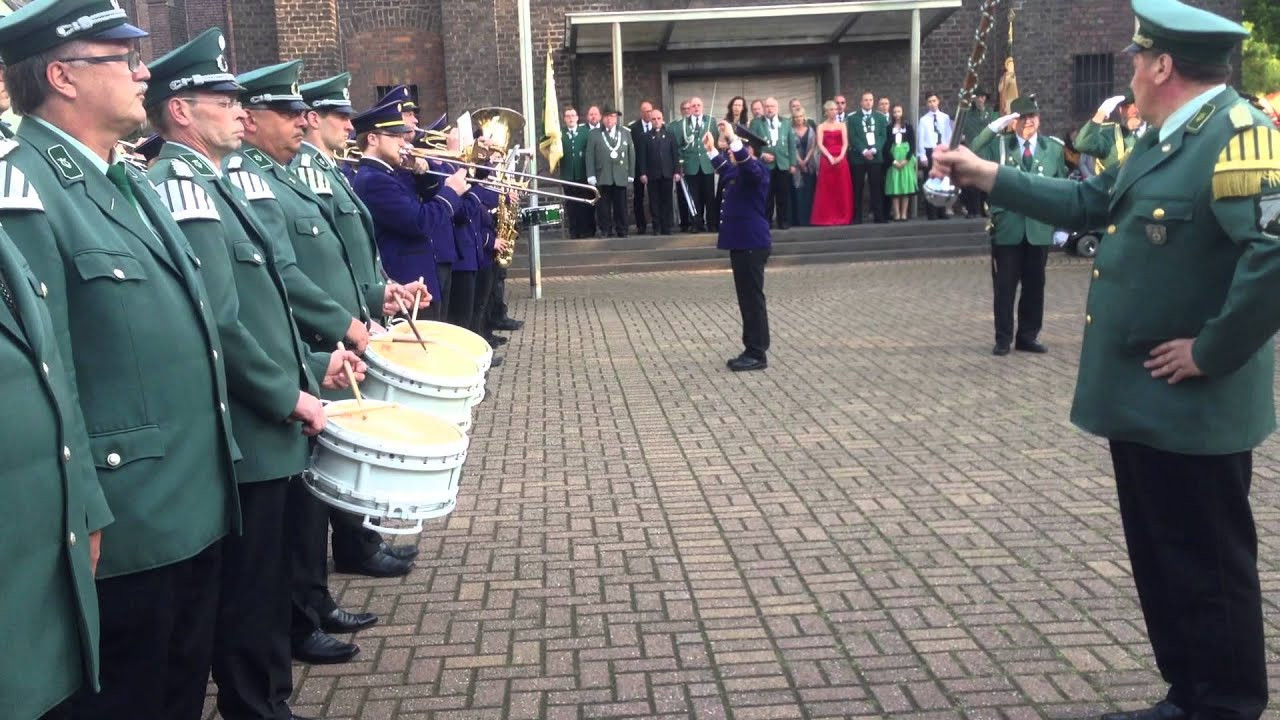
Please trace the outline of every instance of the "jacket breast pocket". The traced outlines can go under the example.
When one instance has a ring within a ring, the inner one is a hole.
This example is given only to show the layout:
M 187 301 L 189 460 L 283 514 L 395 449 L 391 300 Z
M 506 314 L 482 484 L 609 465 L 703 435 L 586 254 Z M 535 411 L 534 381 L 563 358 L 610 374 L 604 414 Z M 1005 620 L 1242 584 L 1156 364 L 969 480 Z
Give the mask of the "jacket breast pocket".
M 266 262 L 261 250 L 252 243 L 248 242 L 236 242 L 233 247 L 233 253 L 236 261 L 249 264 L 258 265 L 262 265 Z
M 1175 240 L 1177 235 L 1184 230 L 1193 218 L 1193 201 L 1184 199 L 1156 199 L 1137 199 L 1134 204 L 1134 213 L 1140 218 L 1139 222 L 1147 243 L 1155 247 L 1163 247 Z
M 73 258 L 73 262 L 82 281 L 108 280 L 121 283 L 145 281 L 147 276 L 142 264 L 133 256 L 125 253 L 109 251 L 95 250 L 78 253 Z
M 161 431 L 157 425 L 145 425 L 127 429 L 94 434 L 90 435 L 90 446 L 95 466 L 100 470 L 112 471 L 120 469 L 139 460 L 161 458 L 165 455 L 164 439 Z
M 295 219 L 293 227 L 295 236 L 301 239 L 314 238 L 318 237 L 323 231 L 325 222 L 322 218 L 316 217 L 305 217 Z
M 359 207 L 353 202 L 344 201 L 337 203 L 337 212 L 343 215 L 355 215 L 359 214 Z

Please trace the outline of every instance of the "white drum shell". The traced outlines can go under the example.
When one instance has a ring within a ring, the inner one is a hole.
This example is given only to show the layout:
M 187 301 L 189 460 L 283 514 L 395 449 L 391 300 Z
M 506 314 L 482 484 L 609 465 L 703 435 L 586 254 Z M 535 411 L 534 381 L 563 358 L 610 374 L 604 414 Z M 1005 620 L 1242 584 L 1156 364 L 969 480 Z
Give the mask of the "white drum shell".
M 356 514 L 385 519 L 418 520 L 440 517 L 449 514 L 455 507 L 463 465 L 466 459 L 469 441 L 465 435 L 455 441 L 437 445 L 393 443 L 345 430 L 331 421 L 317 438 L 306 483 L 310 491 L 327 504 Z
M 482 372 L 463 378 L 429 376 L 392 362 L 378 354 L 372 343 L 364 355 L 368 368 L 365 379 L 360 385 L 363 395 L 367 398 L 392 402 L 442 418 L 454 424 L 466 432 L 472 425 L 472 408 L 484 398 L 484 376 Z

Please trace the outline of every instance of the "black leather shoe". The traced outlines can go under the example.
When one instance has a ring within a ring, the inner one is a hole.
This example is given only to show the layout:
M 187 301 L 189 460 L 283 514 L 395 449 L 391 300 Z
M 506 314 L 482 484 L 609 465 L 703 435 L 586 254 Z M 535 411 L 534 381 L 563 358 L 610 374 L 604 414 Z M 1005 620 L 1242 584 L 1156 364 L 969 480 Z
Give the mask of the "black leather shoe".
M 1017 341 L 1014 346 L 1016 350 L 1040 354 L 1048 353 L 1048 348 L 1043 344 L 1037 341 L 1034 340 L 1030 341 Z
M 336 558 L 334 565 L 337 572 L 362 575 L 373 577 L 400 577 L 408 574 L 413 567 L 412 563 L 397 558 L 383 550 L 379 551 L 355 564 L 340 563 Z
M 510 340 L 504 336 L 490 335 L 486 339 L 490 346 L 495 349 L 507 343 Z
M 354 633 L 372 626 L 378 622 L 378 617 L 372 613 L 351 613 L 340 608 L 335 608 L 332 612 L 321 620 L 321 628 L 328 633 Z
M 495 368 L 501 366 L 503 363 L 503 358 L 496 355 L 492 357 L 490 367 Z
M 739 372 L 767 369 L 768 364 L 766 359 L 747 356 L 744 355 L 731 361 L 728 366 L 731 371 Z
M 401 545 L 390 545 L 384 542 L 379 549 L 388 553 L 398 559 L 405 561 L 412 561 L 418 556 L 419 551 L 416 546 L 407 544 Z
M 494 324 L 494 329 L 502 331 L 516 331 L 521 329 L 524 325 L 523 321 L 508 317 L 501 319 Z
M 1185 720 L 1188 716 L 1181 708 L 1166 700 L 1151 707 L 1139 710 L 1124 712 L 1108 713 L 1100 716 L 1100 720 Z
M 1007 356 L 1010 352 L 1010 345 L 997 343 L 993 348 L 992 354 L 996 356 Z
M 297 661 L 310 664 L 337 664 L 347 662 L 359 653 L 359 647 L 354 644 L 341 641 L 335 638 L 321 630 L 317 629 L 300 642 L 295 644 L 292 649 L 292 656 Z

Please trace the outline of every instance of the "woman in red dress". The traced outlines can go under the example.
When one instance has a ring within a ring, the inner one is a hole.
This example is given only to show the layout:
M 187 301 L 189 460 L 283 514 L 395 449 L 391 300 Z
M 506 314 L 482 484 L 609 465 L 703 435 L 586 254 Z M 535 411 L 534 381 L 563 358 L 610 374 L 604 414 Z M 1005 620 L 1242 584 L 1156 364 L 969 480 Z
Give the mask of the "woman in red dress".
M 821 154 L 811 218 L 811 225 L 846 225 L 851 223 L 854 211 L 851 172 L 846 158 L 849 144 L 846 124 L 836 120 L 836 103 L 827 100 L 823 107 L 827 119 L 817 127 L 820 143 L 818 147 Z

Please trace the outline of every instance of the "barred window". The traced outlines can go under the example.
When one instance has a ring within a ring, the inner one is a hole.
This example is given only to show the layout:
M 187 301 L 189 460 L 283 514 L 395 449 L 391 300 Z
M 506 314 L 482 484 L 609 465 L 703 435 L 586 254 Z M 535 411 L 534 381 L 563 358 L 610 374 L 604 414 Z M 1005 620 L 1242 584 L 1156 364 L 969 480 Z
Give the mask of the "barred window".
M 1110 54 L 1087 54 L 1074 56 L 1073 89 L 1073 111 L 1077 114 L 1090 114 L 1106 99 L 1112 95 L 1115 86 L 1114 69 L 1114 56 Z
M 399 85 L 377 85 L 375 99 L 382 98 L 389 92 Z M 411 96 L 417 103 L 418 93 L 418 88 L 416 84 L 407 84 Z

